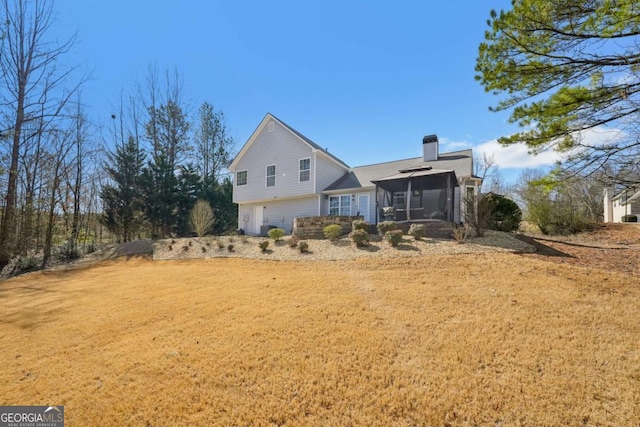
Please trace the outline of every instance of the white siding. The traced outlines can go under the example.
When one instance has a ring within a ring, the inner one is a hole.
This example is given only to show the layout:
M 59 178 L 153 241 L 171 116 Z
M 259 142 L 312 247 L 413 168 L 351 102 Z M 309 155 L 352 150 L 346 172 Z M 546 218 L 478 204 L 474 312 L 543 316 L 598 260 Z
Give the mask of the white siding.
M 616 199 L 618 200 L 613 201 L 613 222 L 622 222 L 622 216 L 629 215 L 640 214 L 640 202 L 633 201 L 627 204 L 622 204 L 620 199 Z
M 317 159 L 316 180 L 316 185 L 315 192 L 319 193 L 325 189 L 348 172 L 348 169 L 326 158 L 325 155 L 318 152 L 315 157 Z
M 239 227 L 244 229 L 246 234 L 253 235 L 257 235 L 261 232 L 254 224 L 254 206 L 263 206 L 263 224 L 284 228 L 286 233 L 291 233 L 293 225 L 294 218 L 298 217 L 315 216 L 319 215 L 318 210 L 318 196 L 311 196 L 309 197 L 292 199 L 286 200 L 270 201 L 262 203 L 242 204 L 239 207 L 239 214 L 238 221 Z M 247 221 L 243 221 L 246 217 Z
M 234 167 L 236 171 L 247 170 L 247 185 L 241 186 L 234 186 L 233 201 L 239 203 L 302 196 L 314 193 L 313 179 L 305 182 L 299 182 L 299 160 L 305 158 L 311 158 L 311 173 L 312 178 L 315 171 L 314 158 L 311 147 L 278 123 L 274 121 L 274 131 L 268 132 L 266 125 Z M 266 165 L 276 165 L 275 186 L 266 187 Z
M 321 196 L 321 210 L 320 215 L 328 215 L 329 213 L 330 197 L 334 196 L 338 196 L 349 195 L 351 199 L 350 215 L 355 216 L 358 212 L 357 199 L 357 195 L 362 194 L 369 194 L 369 213 L 370 223 L 375 223 L 375 190 L 365 191 L 360 190 L 356 190 L 353 192 L 348 192 L 328 195 L 325 200 L 325 196 Z

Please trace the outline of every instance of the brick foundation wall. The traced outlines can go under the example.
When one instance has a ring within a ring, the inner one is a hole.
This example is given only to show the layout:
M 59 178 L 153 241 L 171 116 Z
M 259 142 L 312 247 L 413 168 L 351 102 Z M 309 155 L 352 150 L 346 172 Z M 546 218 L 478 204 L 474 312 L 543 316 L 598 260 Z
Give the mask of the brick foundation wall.
M 300 217 L 294 219 L 293 232 L 295 235 L 302 239 L 325 239 L 324 233 L 323 231 L 326 226 L 333 224 L 339 224 L 344 234 L 350 233 L 352 229 L 352 222 L 356 220 L 363 220 L 363 216 L 315 216 L 313 217 Z

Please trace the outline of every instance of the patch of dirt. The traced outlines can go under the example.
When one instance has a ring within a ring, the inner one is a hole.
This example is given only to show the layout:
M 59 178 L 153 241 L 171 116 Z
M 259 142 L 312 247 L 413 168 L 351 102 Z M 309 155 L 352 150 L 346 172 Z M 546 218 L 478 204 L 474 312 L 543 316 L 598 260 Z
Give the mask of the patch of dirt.
M 523 254 L 522 257 L 542 259 L 558 263 L 569 264 L 591 267 L 628 274 L 640 276 L 640 224 L 602 224 L 597 226 L 591 231 L 572 236 L 563 237 L 561 236 L 555 237 L 527 234 L 517 235 L 518 239 L 536 248 L 536 252 Z

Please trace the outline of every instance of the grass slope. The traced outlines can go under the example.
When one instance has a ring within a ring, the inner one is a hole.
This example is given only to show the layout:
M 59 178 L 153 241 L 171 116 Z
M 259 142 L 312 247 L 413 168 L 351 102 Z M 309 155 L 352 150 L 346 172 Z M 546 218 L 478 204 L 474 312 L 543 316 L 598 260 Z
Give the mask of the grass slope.
M 155 262 L 148 260 L 111 261 L 82 270 L 31 274 L 0 284 L 0 405 L 64 404 L 67 425 L 215 425 L 262 426 L 374 425 L 395 426 L 418 425 L 634 425 L 640 422 L 640 352 L 637 344 L 640 338 L 640 290 L 619 275 L 600 270 L 555 264 L 510 254 L 442 256 L 393 260 L 297 263 L 231 259 Z

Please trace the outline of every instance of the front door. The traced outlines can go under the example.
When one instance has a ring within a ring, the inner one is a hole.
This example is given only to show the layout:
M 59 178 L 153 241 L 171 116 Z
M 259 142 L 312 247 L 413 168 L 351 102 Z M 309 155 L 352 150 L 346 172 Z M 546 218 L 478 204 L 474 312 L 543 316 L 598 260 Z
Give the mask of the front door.
M 254 230 L 253 234 L 256 235 L 260 235 L 261 229 L 262 224 L 263 226 L 263 206 L 261 205 L 259 206 L 255 206 L 254 209 Z
M 370 222 L 369 194 L 357 194 L 357 207 L 359 214 L 363 216 L 365 222 Z

